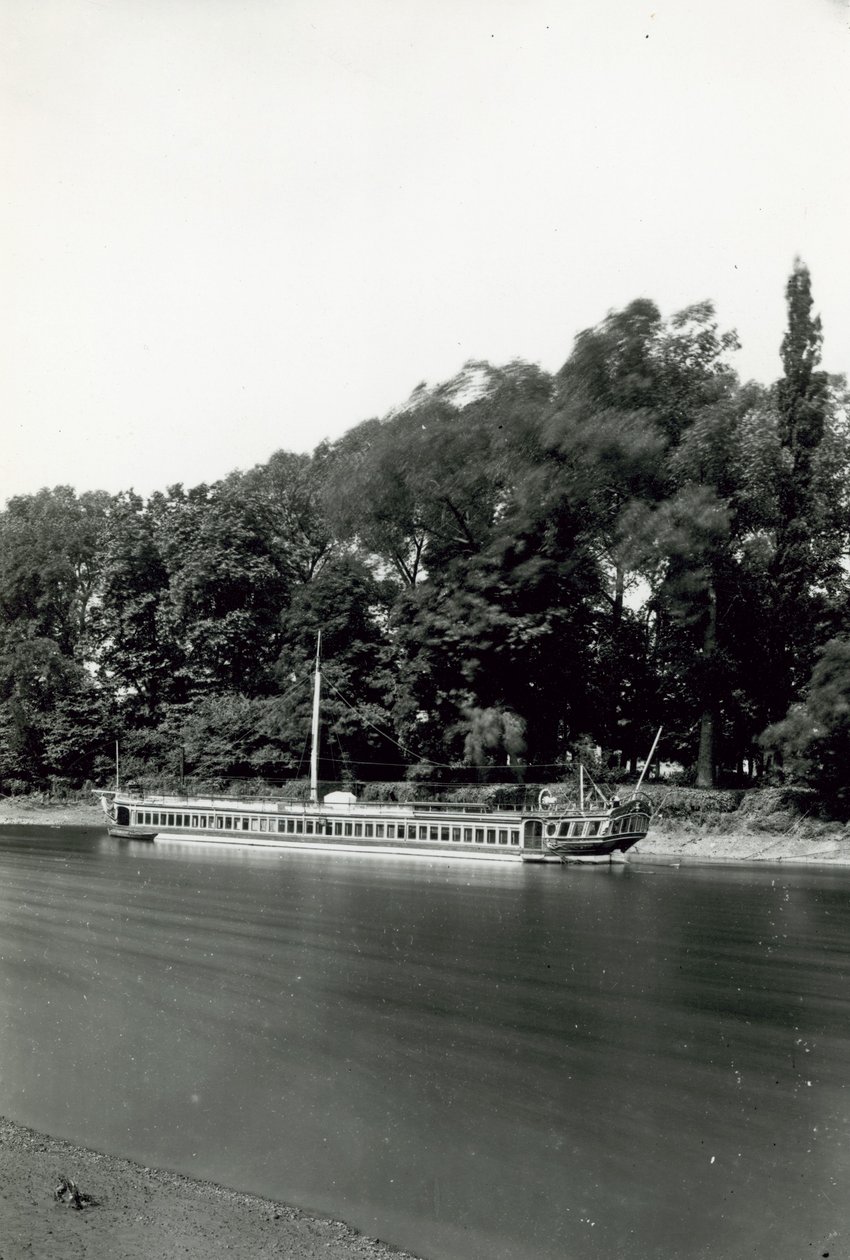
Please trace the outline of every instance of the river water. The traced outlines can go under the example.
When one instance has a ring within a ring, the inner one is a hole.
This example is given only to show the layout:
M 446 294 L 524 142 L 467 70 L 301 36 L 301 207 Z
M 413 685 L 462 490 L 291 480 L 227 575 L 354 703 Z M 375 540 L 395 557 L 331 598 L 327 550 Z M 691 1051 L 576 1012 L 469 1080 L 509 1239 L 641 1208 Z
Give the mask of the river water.
M 610 868 L 534 867 L 124 843 L 93 833 L 8 828 L 0 833 L 0 1113 L 53 1135 L 330 1214 L 435 1260 L 722 1257 L 846 1256 L 850 1240 L 850 870 L 678 867 L 636 862 Z

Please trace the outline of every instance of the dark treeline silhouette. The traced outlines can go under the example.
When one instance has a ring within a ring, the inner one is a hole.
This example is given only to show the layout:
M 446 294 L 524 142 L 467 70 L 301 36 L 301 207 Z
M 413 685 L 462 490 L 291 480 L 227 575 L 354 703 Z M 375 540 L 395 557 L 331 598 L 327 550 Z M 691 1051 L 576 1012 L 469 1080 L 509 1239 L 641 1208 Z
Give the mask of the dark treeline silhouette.
M 651 301 L 639 299 L 578 336 L 568 360 L 554 376 L 528 363 L 468 363 L 456 378 L 435 389 L 418 388 L 405 406 L 383 419 L 368 419 L 308 456 L 279 451 L 265 464 L 212 485 L 172 486 L 149 497 L 57 488 L 14 498 L 0 516 L 0 783 L 3 791 L 107 779 L 118 739 L 126 775 L 168 777 L 184 766 L 196 781 L 294 779 L 305 771 L 315 636 L 322 630 L 325 662 L 321 776 L 330 780 L 465 780 L 509 774 L 532 781 L 551 781 L 572 755 L 601 748 L 603 761 L 629 768 L 664 724 L 663 758 L 680 762 L 697 786 L 758 778 L 768 761 L 842 799 L 850 765 L 850 642 L 848 638 L 848 429 L 845 384 L 820 369 L 821 331 L 806 267 L 797 262 L 788 283 L 781 377 L 771 386 L 740 382 L 729 362 L 737 337 L 719 330 L 711 303 L 699 303 L 665 320 Z

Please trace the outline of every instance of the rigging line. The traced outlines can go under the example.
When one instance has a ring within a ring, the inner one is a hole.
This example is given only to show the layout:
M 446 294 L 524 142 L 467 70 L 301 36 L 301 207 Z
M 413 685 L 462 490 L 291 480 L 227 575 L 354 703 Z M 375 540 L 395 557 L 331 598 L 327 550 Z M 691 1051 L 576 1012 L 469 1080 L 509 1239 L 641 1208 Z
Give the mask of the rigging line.
M 408 746 L 403 745 L 383 731 L 368 719 L 358 712 L 355 708 L 339 690 L 331 680 L 327 679 L 328 684 L 343 702 L 352 712 L 357 713 L 361 722 L 375 730 L 383 738 L 394 744 L 402 751 L 423 760 L 422 756 Z M 431 757 L 425 758 L 429 764 L 447 769 L 454 769 L 451 765 L 437 761 Z

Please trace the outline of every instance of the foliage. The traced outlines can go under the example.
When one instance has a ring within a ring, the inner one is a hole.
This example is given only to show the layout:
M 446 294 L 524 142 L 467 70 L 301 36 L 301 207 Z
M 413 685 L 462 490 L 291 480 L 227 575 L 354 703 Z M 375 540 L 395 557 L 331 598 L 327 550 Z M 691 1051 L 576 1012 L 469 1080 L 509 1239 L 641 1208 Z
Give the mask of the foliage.
M 814 667 L 804 700 L 793 705 L 784 719 L 766 730 L 764 744 L 780 754 L 783 764 L 793 777 L 814 788 L 829 802 L 846 815 L 850 812 L 850 777 L 847 772 L 850 761 L 850 637 L 844 635 L 825 644 Z
M 449 382 L 419 389 L 386 417 L 367 419 L 310 455 L 277 450 L 267 462 L 209 485 L 168 487 L 151 495 L 82 493 L 61 486 L 11 500 L 0 516 L 0 778 L 36 786 L 108 775 L 117 738 L 125 774 L 162 783 L 257 784 L 304 792 L 317 636 L 322 633 L 323 693 L 319 778 L 393 793 L 489 792 L 495 778 L 515 778 L 517 791 L 562 777 L 571 757 L 630 776 L 662 723 L 664 757 L 681 762 L 689 783 L 748 782 L 781 752 L 786 770 L 838 800 L 844 792 L 841 651 L 849 609 L 850 429 L 846 386 L 820 369 L 821 330 L 808 270 L 798 261 L 787 283 L 781 378 L 771 386 L 739 383 L 731 364 L 737 336 L 721 329 L 710 301 L 666 317 L 643 297 L 580 333 L 554 376 L 531 364 L 470 362 Z

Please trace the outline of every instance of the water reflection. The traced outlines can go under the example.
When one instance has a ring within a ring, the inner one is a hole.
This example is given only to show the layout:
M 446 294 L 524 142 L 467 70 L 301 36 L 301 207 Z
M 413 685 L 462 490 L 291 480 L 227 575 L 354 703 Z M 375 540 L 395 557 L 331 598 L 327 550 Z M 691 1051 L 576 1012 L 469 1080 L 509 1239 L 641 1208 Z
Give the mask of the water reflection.
M 0 846 L 0 1110 L 23 1122 L 99 1146 L 347 1217 L 362 1228 L 434 1257 L 637 1257 L 837 1254 L 844 1229 L 843 1189 L 850 1169 L 844 1075 L 850 1034 L 848 877 L 840 872 L 622 866 L 610 870 L 423 863 L 404 858 L 336 859 L 313 854 L 113 842 L 71 834 L 6 834 Z

